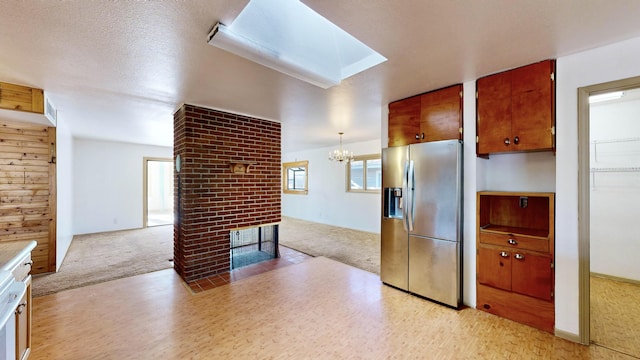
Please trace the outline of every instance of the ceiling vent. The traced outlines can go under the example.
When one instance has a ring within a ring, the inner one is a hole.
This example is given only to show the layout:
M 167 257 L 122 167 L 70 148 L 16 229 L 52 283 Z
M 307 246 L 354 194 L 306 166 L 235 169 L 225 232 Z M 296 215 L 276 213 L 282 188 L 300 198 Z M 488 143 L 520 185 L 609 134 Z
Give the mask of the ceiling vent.
M 52 126 L 57 126 L 57 111 L 56 109 L 51 102 L 49 98 L 45 95 L 44 114 L 47 119 L 54 125 Z

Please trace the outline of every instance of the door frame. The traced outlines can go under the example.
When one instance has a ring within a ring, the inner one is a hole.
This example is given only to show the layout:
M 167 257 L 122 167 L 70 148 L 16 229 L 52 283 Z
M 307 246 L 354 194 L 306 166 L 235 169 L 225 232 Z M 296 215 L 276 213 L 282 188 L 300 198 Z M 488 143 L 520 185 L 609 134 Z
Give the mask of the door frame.
M 158 161 L 169 162 L 173 164 L 174 162 L 173 158 L 148 157 L 143 157 L 143 228 L 148 228 L 148 190 L 147 186 L 148 176 L 148 161 Z
M 580 342 L 585 345 L 590 345 L 590 131 L 590 113 L 589 96 L 603 93 L 640 88 L 640 76 L 577 88 L 578 96 L 578 221 L 579 283 L 579 332 Z

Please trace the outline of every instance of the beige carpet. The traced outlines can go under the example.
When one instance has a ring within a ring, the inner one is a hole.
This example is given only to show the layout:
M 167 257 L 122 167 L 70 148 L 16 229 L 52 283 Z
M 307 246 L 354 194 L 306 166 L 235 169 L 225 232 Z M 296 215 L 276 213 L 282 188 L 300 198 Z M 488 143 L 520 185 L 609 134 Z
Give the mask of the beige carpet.
M 72 243 L 59 271 L 53 274 L 37 275 L 33 277 L 32 293 L 34 297 L 57 292 L 62 290 L 80 287 L 115 279 L 137 275 L 168 268 L 173 267 L 173 225 L 166 225 L 141 229 L 81 235 L 74 236 Z
M 380 261 L 380 235 L 376 233 L 371 233 L 306 221 L 283 216 L 279 232 L 279 244 L 313 256 L 323 256 L 379 275 Z

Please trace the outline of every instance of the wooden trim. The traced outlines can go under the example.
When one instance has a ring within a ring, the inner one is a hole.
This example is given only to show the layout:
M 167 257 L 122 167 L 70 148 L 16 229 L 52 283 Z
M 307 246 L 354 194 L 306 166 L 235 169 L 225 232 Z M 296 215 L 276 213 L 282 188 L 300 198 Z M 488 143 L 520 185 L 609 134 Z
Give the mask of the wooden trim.
M 49 210 L 50 214 L 48 240 L 48 272 L 56 272 L 57 244 L 57 181 L 56 149 L 57 145 L 56 138 L 56 128 L 52 127 L 48 127 L 49 153 Z
M 640 76 L 626 79 L 619 80 L 583 87 L 577 89 L 578 111 L 578 230 L 578 249 L 579 261 L 578 266 L 579 288 L 578 292 L 579 328 L 580 343 L 586 345 L 590 344 L 590 135 L 589 131 L 590 123 L 590 115 L 589 96 L 592 95 L 614 91 L 626 90 L 640 87 Z
M 382 189 L 370 190 L 366 189 L 367 186 L 366 181 L 366 166 L 363 166 L 363 181 L 364 189 L 351 189 L 350 185 L 351 173 L 351 169 L 350 162 L 345 163 L 345 191 L 353 193 L 361 193 L 380 194 Z M 366 164 L 366 161 L 371 160 L 381 159 L 381 152 L 376 154 L 371 154 L 355 156 L 353 161 L 364 161 Z
M 589 276 L 584 276 L 590 274 L 590 204 L 590 181 L 589 172 L 590 168 L 589 131 L 589 93 L 583 89 L 578 89 L 578 201 L 578 277 L 579 290 L 578 288 L 579 333 L 580 343 L 586 345 L 590 344 L 590 281 Z
M 610 280 L 626 283 L 638 286 L 639 284 L 640 286 L 640 280 L 630 279 L 606 274 L 590 272 L 590 276 Z
M 289 162 L 282 163 L 282 189 L 283 193 L 287 194 L 308 195 L 308 183 L 309 173 L 308 160 L 303 161 Z M 305 183 L 304 190 L 291 190 L 287 188 L 287 167 L 305 167 Z

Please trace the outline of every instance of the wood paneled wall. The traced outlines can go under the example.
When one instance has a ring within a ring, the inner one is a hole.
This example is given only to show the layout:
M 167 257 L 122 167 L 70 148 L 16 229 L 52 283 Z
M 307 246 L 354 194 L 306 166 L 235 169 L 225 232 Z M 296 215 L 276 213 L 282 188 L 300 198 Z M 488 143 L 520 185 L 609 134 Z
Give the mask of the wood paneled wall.
M 55 271 L 56 251 L 56 201 L 55 128 L 28 124 L 17 124 L 0 121 L 0 241 L 27 240 L 34 240 L 38 243 L 32 254 L 33 262 L 32 274 Z

